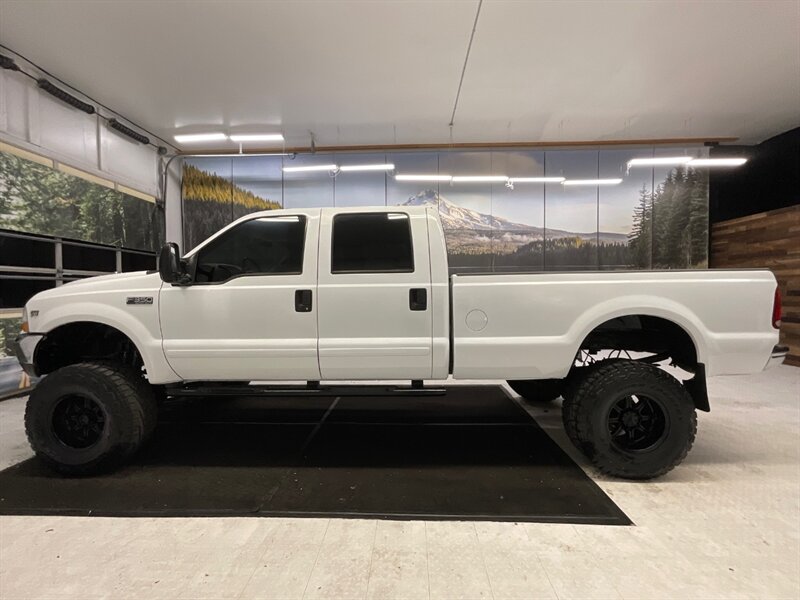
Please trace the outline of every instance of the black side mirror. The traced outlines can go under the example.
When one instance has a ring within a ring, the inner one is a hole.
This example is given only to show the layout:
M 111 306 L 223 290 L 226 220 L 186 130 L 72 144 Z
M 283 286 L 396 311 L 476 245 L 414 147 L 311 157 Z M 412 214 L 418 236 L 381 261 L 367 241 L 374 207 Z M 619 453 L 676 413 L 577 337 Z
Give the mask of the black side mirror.
M 186 284 L 188 278 L 185 269 L 185 264 L 181 261 L 179 248 L 176 243 L 172 242 L 164 244 L 160 251 L 158 259 L 158 270 L 161 278 L 165 283 L 176 284 Z

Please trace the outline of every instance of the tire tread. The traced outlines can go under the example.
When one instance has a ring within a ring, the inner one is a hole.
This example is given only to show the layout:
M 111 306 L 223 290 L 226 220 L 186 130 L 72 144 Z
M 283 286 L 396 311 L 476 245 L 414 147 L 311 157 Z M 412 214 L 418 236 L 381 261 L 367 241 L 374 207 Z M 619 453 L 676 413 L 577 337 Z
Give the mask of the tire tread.
M 31 446 L 42 461 L 55 470 L 68 475 L 85 475 L 113 468 L 134 454 L 138 449 L 145 436 L 148 423 L 147 399 L 142 400 L 141 387 L 128 371 L 107 363 L 91 363 L 87 362 L 66 366 L 52 373 L 36 386 L 27 403 L 25 413 L 25 423 L 26 435 Z M 73 378 L 82 379 L 90 378 L 92 384 L 121 403 L 124 417 L 127 422 L 118 424 L 117 432 L 119 437 L 109 451 L 88 462 L 81 464 L 66 464 L 53 455 L 39 422 L 42 417 L 37 396 L 49 393 L 51 387 L 58 386 Z
M 648 479 L 662 476 L 673 469 L 685 459 L 695 440 L 697 429 L 697 417 L 691 397 L 680 382 L 662 369 L 651 365 L 625 360 L 602 361 L 588 370 L 580 382 L 576 385 L 573 397 L 565 402 L 562 412 L 562 417 L 568 436 L 600 472 L 610 475 L 636 479 Z M 607 453 L 602 449 L 596 447 L 589 426 L 589 416 L 594 398 L 609 392 L 609 387 L 615 385 L 621 379 L 633 378 L 640 379 L 647 376 L 652 377 L 666 388 L 674 401 L 691 408 L 688 412 L 689 430 L 687 438 L 680 451 L 670 462 L 655 470 L 644 473 L 634 473 L 622 471 L 609 464 Z

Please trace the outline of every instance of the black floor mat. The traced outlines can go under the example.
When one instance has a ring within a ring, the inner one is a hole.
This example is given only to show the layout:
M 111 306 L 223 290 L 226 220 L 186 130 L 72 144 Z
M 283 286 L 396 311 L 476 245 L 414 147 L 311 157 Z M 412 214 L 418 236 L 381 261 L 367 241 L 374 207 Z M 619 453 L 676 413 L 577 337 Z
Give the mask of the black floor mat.
M 164 409 L 153 439 L 132 464 L 110 475 L 67 479 L 52 473 L 34 458 L 0 472 L 0 514 L 49 514 L 128 516 L 334 516 L 442 519 L 474 519 L 630 525 L 627 517 L 499 386 L 452 386 L 443 397 L 358 397 L 214 398 L 172 402 Z

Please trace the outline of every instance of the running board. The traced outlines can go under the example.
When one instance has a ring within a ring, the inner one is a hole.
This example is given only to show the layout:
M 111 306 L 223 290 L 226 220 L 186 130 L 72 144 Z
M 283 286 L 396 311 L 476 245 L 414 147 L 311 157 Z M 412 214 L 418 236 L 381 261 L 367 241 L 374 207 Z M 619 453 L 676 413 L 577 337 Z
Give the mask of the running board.
M 167 386 L 166 392 L 168 396 L 178 396 L 182 397 L 195 396 L 416 396 L 440 396 L 446 394 L 446 389 L 442 387 L 428 387 L 372 385 L 363 386 L 355 385 L 321 385 L 317 387 L 311 387 L 304 385 L 276 386 L 270 385 L 250 385 L 232 384 L 210 385 L 205 383 L 198 385 Z

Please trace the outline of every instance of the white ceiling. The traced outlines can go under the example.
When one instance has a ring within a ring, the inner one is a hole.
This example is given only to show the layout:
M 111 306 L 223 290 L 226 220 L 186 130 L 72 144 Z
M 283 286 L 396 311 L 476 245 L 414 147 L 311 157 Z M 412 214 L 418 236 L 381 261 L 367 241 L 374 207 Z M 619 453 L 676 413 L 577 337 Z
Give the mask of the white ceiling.
M 307 145 L 313 130 L 318 145 L 405 144 L 524 141 L 588 141 L 655 138 L 736 136 L 752 144 L 800 124 L 800 1 L 652 1 L 601 2 L 484 0 L 451 135 L 448 125 L 477 8 L 477 0 L 400 1 L 190 2 L 47 0 L 1 0 L 0 5 L 0 42 L 170 142 L 177 131 L 283 130 L 288 147 Z

